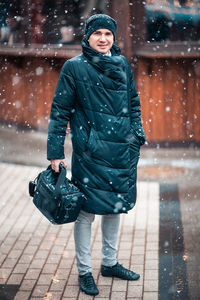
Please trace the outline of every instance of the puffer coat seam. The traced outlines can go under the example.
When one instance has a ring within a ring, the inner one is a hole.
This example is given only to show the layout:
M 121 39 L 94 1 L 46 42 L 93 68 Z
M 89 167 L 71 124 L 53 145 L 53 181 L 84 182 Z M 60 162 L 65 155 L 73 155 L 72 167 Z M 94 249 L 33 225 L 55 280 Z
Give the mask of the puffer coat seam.
M 95 159 L 95 162 L 92 162 L 88 159 L 83 158 L 83 162 L 84 161 L 90 164 L 97 165 L 104 167 L 110 169 L 108 168 L 112 169 L 116 169 L 116 167 L 112 166 L 107 166 L 103 164 L 98 163 Z M 122 168 L 118 167 L 117 169 L 122 170 L 128 170 L 129 172 L 129 168 Z
M 104 91 L 105 87 L 102 87 L 98 85 L 94 85 L 86 82 L 82 80 L 78 80 L 75 76 L 74 81 L 84 84 L 84 85 L 92 87 L 96 89 L 96 88 L 99 89 L 103 89 Z M 125 92 L 127 90 L 125 89 L 121 89 L 119 90 L 113 89 L 106 87 L 106 90 L 115 91 L 121 92 Z M 100 71 L 99 73 L 101 74 Z
M 95 162 L 97 161 L 93 162 L 89 161 L 89 157 L 88 159 L 84 158 L 78 153 L 74 150 L 73 151 L 76 155 L 80 157 L 81 160 L 86 162 L 90 164 L 97 164 L 97 165 L 110 169 L 108 168 L 112 169 L 116 169 L 116 167 L 112 166 L 108 166 L 97 163 Z M 119 170 L 129 170 L 129 168 L 122 168 L 118 167 Z
M 116 192 L 112 190 L 112 191 L 105 189 L 102 188 L 100 189 L 92 187 L 87 184 L 87 188 L 91 189 L 92 190 L 96 190 L 108 192 L 114 192 L 115 194 L 126 195 L 129 193 L 127 192 Z M 81 186 L 83 184 L 78 180 L 80 182 Z
M 61 74 L 59 75 L 63 75 L 72 79 L 75 81 L 75 80 L 74 76 L 69 74 L 65 73 L 65 71 L 61 71 Z
M 109 143 L 113 143 L 121 145 L 122 144 L 127 144 L 128 146 L 129 142 L 119 142 L 106 140 L 99 138 L 95 138 L 98 140 L 99 140 Z
M 92 109 L 86 108 L 84 109 L 86 110 L 98 113 L 103 114 L 105 114 L 113 117 L 114 116 L 115 117 L 120 117 L 118 115 L 115 115 L 104 112 L 97 111 Z M 125 114 L 124 116 L 120 116 L 121 119 L 122 118 L 130 118 L 128 114 L 127 117 Z

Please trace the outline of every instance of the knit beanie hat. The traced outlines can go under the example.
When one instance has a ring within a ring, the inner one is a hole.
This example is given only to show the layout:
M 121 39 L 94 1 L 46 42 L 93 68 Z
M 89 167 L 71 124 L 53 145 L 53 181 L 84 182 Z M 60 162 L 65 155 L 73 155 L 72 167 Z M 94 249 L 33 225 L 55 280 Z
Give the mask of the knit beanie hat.
M 85 35 L 88 40 L 90 36 L 94 31 L 95 31 L 102 28 L 103 30 L 104 28 L 109 30 L 112 31 L 114 38 L 115 41 L 115 37 L 117 26 L 117 24 L 115 20 L 109 16 L 105 14 L 94 14 L 96 15 L 92 15 L 86 22 L 85 27 Z

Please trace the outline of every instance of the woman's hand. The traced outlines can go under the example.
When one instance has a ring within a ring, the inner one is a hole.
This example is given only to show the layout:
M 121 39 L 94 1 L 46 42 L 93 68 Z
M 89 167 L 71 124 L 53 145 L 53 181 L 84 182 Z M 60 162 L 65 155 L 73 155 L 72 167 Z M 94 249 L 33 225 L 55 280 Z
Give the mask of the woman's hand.
M 54 171 L 59 173 L 59 164 L 62 163 L 65 168 L 67 168 L 67 164 L 66 159 L 53 159 L 55 160 L 51 160 L 51 166 Z

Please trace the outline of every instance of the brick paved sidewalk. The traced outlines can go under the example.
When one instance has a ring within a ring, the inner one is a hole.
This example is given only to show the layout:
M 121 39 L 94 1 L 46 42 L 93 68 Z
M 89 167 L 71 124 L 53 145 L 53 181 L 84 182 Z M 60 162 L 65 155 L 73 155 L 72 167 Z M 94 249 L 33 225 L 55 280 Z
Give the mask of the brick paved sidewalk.
M 69 299 L 73 300 L 90 299 L 94 298 L 80 292 L 77 279 L 78 275 L 75 262 L 75 254 L 73 236 L 73 223 L 60 226 L 51 225 L 35 208 L 28 194 L 28 181 L 35 178 L 41 169 L 37 168 L 11 164 L 0 163 L 1 200 L 0 205 L 0 283 L 1 289 L 12 288 L 17 290 L 14 300 L 34 300 L 38 299 L 51 300 Z M 100 217 L 97 216 L 93 225 L 92 240 L 92 257 L 93 273 L 101 293 L 94 299 L 129 300 L 154 300 L 158 299 L 159 225 L 159 184 L 155 182 L 138 182 L 138 197 L 136 207 L 127 215 L 122 215 L 120 229 L 118 259 L 125 267 L 129 267 L 141 274 L 140 280 L 135 282 L 129 282 L 116 279 L 102 277 L 99 272 L 101 261 L 101 238 Z

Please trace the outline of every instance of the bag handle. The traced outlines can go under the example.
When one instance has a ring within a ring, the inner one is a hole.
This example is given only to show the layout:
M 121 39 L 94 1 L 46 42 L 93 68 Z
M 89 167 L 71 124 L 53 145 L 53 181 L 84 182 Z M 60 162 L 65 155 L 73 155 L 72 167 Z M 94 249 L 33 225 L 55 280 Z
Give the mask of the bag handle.
M 62 165 L 64 164 L 60 163 L 59 166 L 60 171 L 59 174 L 55 187 L 55 191 L 54 193 L 56 197 L 59 197 L 61 193 L 61 188 L 60 188 L 64 183 L 65 182 L 65 186 L 66 185 L 70 185 L 69 184 L 67 180 L 65 181 L 66 178 L 66 168 Z

